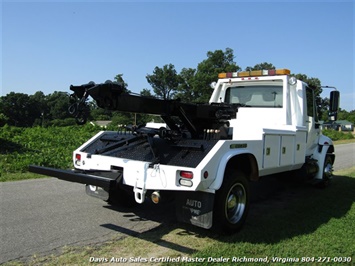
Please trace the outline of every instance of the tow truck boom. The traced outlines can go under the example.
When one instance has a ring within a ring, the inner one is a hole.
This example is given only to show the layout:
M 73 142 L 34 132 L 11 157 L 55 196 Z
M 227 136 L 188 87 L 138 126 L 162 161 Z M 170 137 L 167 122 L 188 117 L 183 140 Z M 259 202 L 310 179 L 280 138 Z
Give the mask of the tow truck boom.
M 204 133 L 204 129 L 219 129 L 229 122 L 226 121 L 236 117 L 236 113 L 238 108 L 237 104 L 216 103 L 212 104 L 204 104 L 184 103 L 179 100 L 164 100 L 152 97 L 147 97 L 128 93 L 120 83 L 107 81 L 98 85 L 93 82 L 78 86 L 71 85 L 70 89 L 75 92 L 72 95 L 73 102 L 68 111 L 76 117 L 79 123 L 85 123 L 87 115 L 86 100 L 90 95 L 95 100 L 98 106 L 105 109 L 118 111 L 139 113 L 160 115 L 171 130 L 180 131 L 187 128 L 193 138 L 202 138 Z M 177 125 L 173 117 L 178 117 L 182 123 L 182 128 Z

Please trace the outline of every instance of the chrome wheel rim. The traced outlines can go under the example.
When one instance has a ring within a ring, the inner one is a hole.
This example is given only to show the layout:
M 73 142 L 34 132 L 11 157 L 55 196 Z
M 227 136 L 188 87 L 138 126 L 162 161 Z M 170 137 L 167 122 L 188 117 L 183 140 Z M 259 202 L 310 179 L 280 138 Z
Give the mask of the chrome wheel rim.
M 327 179 L 331 179 L 333 175 L 333 166 L 332 164 L 328 162 L 325 166 L 324 169 L 324 178 Z
M 225 214 L 227 219 L 230 223 L 235 224 L 240 221 L 244 213 L 246 206 L 246 193 L 245 189 L 243 185 L 238 183 L 239 184 L 234 184 L 229 191 L 226 198 L 225 207 Z

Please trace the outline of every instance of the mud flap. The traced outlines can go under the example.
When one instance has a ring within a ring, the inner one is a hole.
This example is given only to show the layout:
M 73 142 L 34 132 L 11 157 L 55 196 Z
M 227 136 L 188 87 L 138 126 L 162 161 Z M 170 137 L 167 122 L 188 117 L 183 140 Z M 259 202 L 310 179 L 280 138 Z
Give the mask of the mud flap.
M 214 200 L 215 194 L 197 191 L 193 191 L 191 192 L 181 192 L 177 194 L 176 201 L 176 211 L 177 219 L 181 222 L 187 223 L 207 229 L 212 228 L 213 214 L 213 210 Z
M 105 201 L 108 201 L 109 197 L 109 193 L 107 191 L 100 187 L 90 185 L 86 185 L 86 193 L 90 196 L 98 198 Z

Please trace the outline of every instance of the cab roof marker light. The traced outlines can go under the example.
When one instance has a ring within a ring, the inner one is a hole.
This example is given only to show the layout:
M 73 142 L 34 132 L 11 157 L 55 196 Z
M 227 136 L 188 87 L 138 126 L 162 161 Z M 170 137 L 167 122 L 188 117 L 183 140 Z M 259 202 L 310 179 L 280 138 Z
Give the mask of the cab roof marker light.
M 238 77 L 238 72 L 228 72 L 226 73 L 220 73 L 218 74 L 218 78 L 233 78 Z
M 290 70 L 286 69 L 277 69 L 276 71 L 276 75 L 289 75 L 290 74 Z
M 268 75 L 272 76 L 270 75 L 276 75 L 276 70 L 272 69 L 270 70 L 268 70 Z
M 227 77 L 227 73 L 219 73 L 218 76 L 218 78 L 223 79 L 221 78 L 226 78 Z
M 255 71 L 250 71 L 250 75 L 253 76 L 261 76 L 262 74 L 262 70 L 253 70 Z
M 257 70 L 247 71 L 235 72 L 219 73 L 218 76 L 219 79 L 228 78 L 233 78 L 240 77 L 238 78 L 252 77 L 265 76 L 284 75 L 290 75 L 291 71 L 288 69 L 271 69 L 269 70 Z
M 245 71 L 243 72 L 238 72 L 238 77 L 246 77 L 250 76 L 250 72 L 249 71 Z

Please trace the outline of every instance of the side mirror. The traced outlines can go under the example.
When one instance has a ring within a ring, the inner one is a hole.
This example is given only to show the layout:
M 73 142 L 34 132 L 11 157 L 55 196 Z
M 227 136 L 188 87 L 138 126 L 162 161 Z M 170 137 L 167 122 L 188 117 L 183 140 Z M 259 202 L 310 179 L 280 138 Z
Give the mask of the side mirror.
M 331 91 L 330 96 L 330 106 L 329 110 L 330 112 L 334 112 L 338 111 L 339 107 L 340 92 L 338 91 Z
M 334 121 L 337 120 L 337 114 L 339 107 L 340 92 L 338 91 L 331 91 L 330 95 L 330 99 L 329 114 L 330 120 Z

